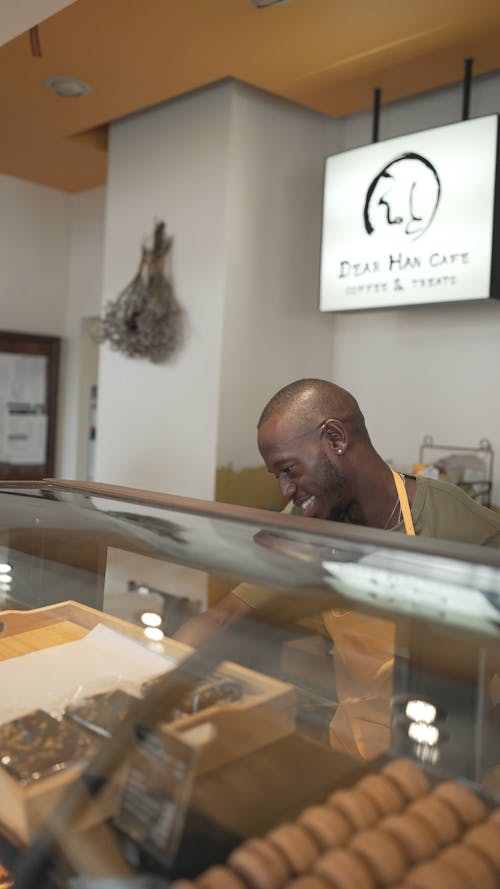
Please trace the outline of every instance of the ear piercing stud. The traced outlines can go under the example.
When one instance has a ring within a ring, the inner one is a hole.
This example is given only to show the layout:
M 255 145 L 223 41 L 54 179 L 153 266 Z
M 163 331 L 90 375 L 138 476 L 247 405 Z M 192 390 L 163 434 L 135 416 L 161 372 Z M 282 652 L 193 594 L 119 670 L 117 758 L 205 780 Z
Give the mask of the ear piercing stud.
M 342 454 L 342 450 L 340 447 L 338 450 L 338 454 Z

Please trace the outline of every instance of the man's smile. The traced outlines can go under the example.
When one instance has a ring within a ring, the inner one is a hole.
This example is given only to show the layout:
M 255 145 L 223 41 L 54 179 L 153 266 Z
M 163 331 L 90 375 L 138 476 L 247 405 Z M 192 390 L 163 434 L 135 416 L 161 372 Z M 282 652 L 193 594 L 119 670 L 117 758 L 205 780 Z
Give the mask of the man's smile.
M 311 495 L 305 499 L 295 503 L 295 505 L 301 508 L 305 516 L 309 516 L 314 514 L 315 500 L 316 499 L 314 495 Z

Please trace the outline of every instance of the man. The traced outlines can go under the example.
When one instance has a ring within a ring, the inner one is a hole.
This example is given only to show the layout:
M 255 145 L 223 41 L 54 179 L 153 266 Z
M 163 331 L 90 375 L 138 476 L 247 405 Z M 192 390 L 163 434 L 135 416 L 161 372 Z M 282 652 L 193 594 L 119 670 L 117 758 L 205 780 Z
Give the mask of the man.
M 368 435 L 363 416 L 355 399 L 345 390 L 327 381 L 306 379 L 288 385 L 274 396 L 263 411 L 258 426 L 259 449 L 269 471 L 277 476 L 284 499 L 300 507 L 304 516 L 349 522 L 370 527 L 403 531 L 400 510 L 401 505 L 395 484 L 394 473 L 375 450 Z M 415 533 L 424 536 L 500 547 L 500 517 L 474 501 L 459 488 L 444 482 L 420 478 L 404 477 L 404 485 L 411 509 Z
M 268 470 L 276 476 L 288 510 L 298 510 L 306 517 L 334 520 L 399 532 L 496 547 L 500 546 L 500 516 L 474 501 L 458 487 L 441 481 L 403 476 L 393 472 L 373 447 L 357 402 L 349 392 L 325 380 L 304 379 L 292 383 L 277 392 L 264 409 L 258 423 L 258 446 Z M 339 748 L 365 756 L 375 755 L 386 747 L 388 738 L 388 703 L 392 690 L 393 624 L 351 612 L 330 611 L 322 615 L 322 622 L 334 642 L 337 688 L 340 704 L 332 726 L 332 742 Z M 268 601 L 273 594 L 269 589 L 242 583 L 213 608 L 185 624 L 175 637 L 195 645 L 216 629 L 226 626 Z

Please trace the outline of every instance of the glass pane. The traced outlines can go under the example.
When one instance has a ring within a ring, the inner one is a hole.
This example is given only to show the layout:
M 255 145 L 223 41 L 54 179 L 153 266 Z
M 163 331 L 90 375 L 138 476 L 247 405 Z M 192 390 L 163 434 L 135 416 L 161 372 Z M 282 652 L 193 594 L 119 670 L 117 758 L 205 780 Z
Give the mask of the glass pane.
M 193 878 L 251 837 L 265 837 L 279 822 L 324 818 L 308 810 L 403 756 L 418 764 L 431 788 L 449 778 L 475 790 L 486 812 L 500 800 L 499 699 L 499 655 L 500 557 L 496 552 L 271 513 L 93 485 L 76 489 L 57 483 L 44 488 L 26 487 L 1 491 L 1 559 L 3 608 L 0 653 L 4 687 L 0 731 L 9 747 L 0 770 L 9 772 L 9 812 L 3 807 L 0 817 L 9 832 L 28 845 L 36 834 L 36 818 L 26 821 L 26 788 L 46 789 L 58 773 L 65 824 L 71 824 L 77 810 L 93 810 L 75 779 L 87 762 L 86 786 L 106 785 L 96 814 L 101 840 L 85 838 L 103 873 L 121 861 L 135 874 Z M 29 719 L 15 730 L 64 740 L 56 765 L 21 756 L 9 733 L 16 719 Z M 77 873 L 88 850 L 81 835 L 69 858 Z M 239 612 L 223 612 L 219 603 L 229 594 Z

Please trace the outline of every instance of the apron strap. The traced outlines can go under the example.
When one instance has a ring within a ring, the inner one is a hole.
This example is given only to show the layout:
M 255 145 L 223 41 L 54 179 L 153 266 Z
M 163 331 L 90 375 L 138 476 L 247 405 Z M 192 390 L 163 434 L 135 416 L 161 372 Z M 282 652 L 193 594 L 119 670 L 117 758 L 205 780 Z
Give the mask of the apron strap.
M 415 536 L 415 532 L 408 498 L 404 481 L 396 471 L 390 467 L 393 474 L 394 479 L 401 508 L 405 531 L 407 535 Z

